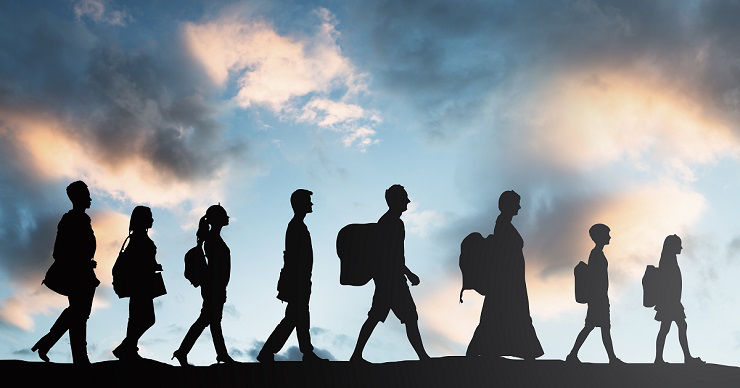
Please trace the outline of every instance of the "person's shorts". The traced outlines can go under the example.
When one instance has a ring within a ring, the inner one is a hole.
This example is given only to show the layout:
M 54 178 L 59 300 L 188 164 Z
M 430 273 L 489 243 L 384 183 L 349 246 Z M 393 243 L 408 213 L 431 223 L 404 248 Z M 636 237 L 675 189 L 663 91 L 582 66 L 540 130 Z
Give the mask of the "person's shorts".
M 399 281 L 390 283 L 382 283 L 376 282 L 376 286 L 370 311 L 368 312 L 368 316 L 383 323 L 391 310 L 402 323 L 413 322 L 418 321 L 418 315 L 415 304 L 410 292 L 409 287 L 404 278 L 403 281 Z
M 588 326 L 607 328 L 610 328 L 610 307 L 608 299 L 602 301 L 589 303 L 585 323 Z

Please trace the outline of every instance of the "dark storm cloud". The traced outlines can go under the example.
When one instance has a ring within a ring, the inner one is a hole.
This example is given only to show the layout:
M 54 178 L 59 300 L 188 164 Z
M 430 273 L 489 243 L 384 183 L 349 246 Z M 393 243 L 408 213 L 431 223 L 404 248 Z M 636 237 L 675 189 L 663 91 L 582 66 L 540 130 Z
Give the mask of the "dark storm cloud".
M 452 136 L 471 129 L 490 106 L 486 98 L 495 93 L 505 93 L 514 99 L 533 82 L 576 67 L 605 65 L 621 69 L 639 68 L 677 84 L 686 92 L 706 99 L 709 107 L 725 114 L 736 115 L 740 106 L 740 48 L 737 38 L 740 7 L 739 2 L 605 1 L 574 0 L 525 2 L 487 1 L 453 2 L 451 1 L 368 2 L 357 10 L 364 15 L 364 31 L 369 34 L 374 57 L 369 57 L 366 66 L 370 67 L 380 90 L 425 118 L 422 126 L 431 137 Z
M 208 179 L 213 171 L 244 154 L 245 144 L 237 140 L 224 141 L 224 129 L 219 126 L 213 92 L 204 74 L 193 64 L 179 40 L 179 30 L 174 20 L 143 41 L 136 41 L 143 35 L 131 33 L 125 28 L 98 28 L 75 19 L 72 11 L 63 7 L 39 7 L 29 3 L 4 3 L 0 8 L 0 150 L 4 161 L 0 171 L 0 245 L 4 247 L 0 257 L 0 269 L 8 272 L 15 281 L 37 280 L 51 261 L 51 253 L 57 222 L 69 205 L 63 189 L 68 182 L 49 182 L 35 173 L 25 151 L 14 142 L 11 118 L 3 115 L 45 118 L 59 123 L 58 131 L 78 142 L 97 162 L 102 169 L 114 169 L 136 159 L 150 163 L 158 176 L 149 178 L 163 182 L 195 182 Z

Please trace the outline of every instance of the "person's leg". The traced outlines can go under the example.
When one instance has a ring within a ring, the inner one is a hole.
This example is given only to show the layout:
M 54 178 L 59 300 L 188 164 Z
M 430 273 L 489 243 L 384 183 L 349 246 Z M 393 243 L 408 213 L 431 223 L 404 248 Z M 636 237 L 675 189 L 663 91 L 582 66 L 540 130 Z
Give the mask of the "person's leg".
M 265 342 L 257 358 L 259 362 L 267 362 L 272 361 L 275 353 L 276 353 L 282 348 L 292 332 L 295 326 L 294 317 L 292 313 L 293 308 L 291 302 L 286 306 L 285 315 L 283 318 L 270 335 Z
M 425 360 L 430 358 L 426 352 L 423 344 L 418 326 L 418 321 L 412 320 L 405 323 L 407 336 L 411 345 L 417 354 L 420 360 Z
M 311 342 L 310 331 L 310 315 L 308 302 L 307 302 L 297 304 L 293 312 L 297 338 L 299 343 L 299 347 L 304 356 L 308 355 L 313 353 L 314 348 Z
M 621 363 L 621 361 L 615 354 L 613 347 L 612 339 L 610 333 L 610 326 L 602 326 L 601 331 L 602 341 L 608 356 L 610 363 Z
M 130 309 L 129 324 L 127 328 L 126 343 L 127 350 L 135 353 L 138 349 L 137 344 L 139 340 L 148 329 L 153 326 L 155 321 L 153 301 L 152 299 L 147 297 L 139 298 L 132 297 L 130 301 Z
M 209 320 L 209 325 L 217 357 L 217 361 L 222 362 L 232 362 L 234 361 L 229 355 L 226 347 L 221 324 L 223 313 L 223 307 L 225 302 L 225 298 L 223 301 L 219 300 L 211 304 L 212 308 L 210 309 Z
M 687 337 L 687 322 L 683 319 L 676 322 L 678 329 L 679 340 L 684 356 L 684 360 L 689 360 L 693 359 L 690 353 Z
M 380 321 L 376 319 L 369 315 L 364 323 L 361 328 L 355 348 L 351 357 L 349 361 L 362 360 L 362 353 L 366 344 L 368 341 L 374 329 Z
M 209 318 L 205 300 L 199 316 L 189 329 L 175 353 L 178 355 L 186 356 L 192 348 L 197 339 L 202 333 L 205 328 L 209 325 Z
M 39 357 L 45 361 L 49 361 L 47 354 L 49 350 L 53 347 L 69 328 L 73 319 L 73 312 L 70 306 L 64 309 L 50 329 L 48 333 L 41 337 L 32 347 L 32 351 L 38 351 Z
M 595 327 L 591 325 L 584 325 L 583 329 L 578 334 L 572 349 L 566 358 L 569 360 L 573 360 L 573 361 L 577 360 L 577 355 L 581 347 L 590 333 Z
M 655 363 L 664 363 L 663 356 L 663 351 L 665 343 L 666 337 L 670 329 L 671 321 L 661 321 L 661 325 L 656 339 L 656 350 Z
M 73 359 L 74 364 L 89 364 L 86 345 L 86 324 L 90 314 L 94 296 L 95 288 L 90 288 L 70 296 L 70 308 L 72 312 L 72 316 L 69 331 L 70 343 Z

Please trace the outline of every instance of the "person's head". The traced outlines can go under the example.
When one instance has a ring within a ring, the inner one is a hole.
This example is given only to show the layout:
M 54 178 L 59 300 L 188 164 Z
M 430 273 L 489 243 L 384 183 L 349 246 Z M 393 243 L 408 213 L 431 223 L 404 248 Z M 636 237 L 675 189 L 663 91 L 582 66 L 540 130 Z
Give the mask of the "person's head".
M 680 237 L 674 234 L 668 236 L 665 238 L 661 255 L 676 255 L 681 253 L 682 249 L 682 245 Z
M 72 203 L 74 208 L 78 208 L 85 209 L 90 208 L 91 203 L 91 199 L 88 187 L 83 181 L 75 181 L 67 186 L 66 191 L 68 197 Z
M 153 219 L 151 209 L 145 206 L 136 206 L 133 210 L 131 216 L 129 226 L 129 232 L 136 231 L 146 230 L 152 227 L 153 223 Z
M 593 242 L 598 245 L 608 245 L 610 241 L 610 237 L 609 233 L 610 231 L 609 227 L 603 224 L 594 224 L 589 230 L 589 234 Z
M 503 214 L 517 215 L 520 208 L 521 210 L 520 201 L 520 197 L 517 193 L 512 190 L 510 190 L 502 193 L 499 198 L 498 205 L 500 211 Z
M 305 189 L 297 189 L 291 194 L 290 201 L 294 213 L 299 213 L 306 214 L 312 212 L 312 208 L 311 195 L 314 194 L 310 191 Z
M 407 210 L 409 201 L 408 195 L 404 187 L 398 184 L 394 184 L 385 191 L 385 199 L 389 209 L 402 212 Z
M 219 204 L 217 205 L 211 205 L 207 210 L 204 216 L 199 221 L 198 229 L 196 235 L 199 241 L 205 240 L 209 231 L 215 227 L 222 227 L 229 224 L 229 217 L 227 214 L 225 209 Z

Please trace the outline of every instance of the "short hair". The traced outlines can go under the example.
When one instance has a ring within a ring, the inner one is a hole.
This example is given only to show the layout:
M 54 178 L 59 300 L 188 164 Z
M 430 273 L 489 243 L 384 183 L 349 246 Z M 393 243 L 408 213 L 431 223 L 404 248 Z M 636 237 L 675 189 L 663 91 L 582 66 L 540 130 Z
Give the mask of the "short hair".
M 500 196 L 498 201 L 498 205 L 500 212 L 511 207 L 521 198 L 519 194 L 512 190 L 508 190 L 503 192 Z
M 610 229 L 607 225 L 599 223 L 590 227 L 589 231 L 589 235 L 594 242 L 595 240 L 597 235 L 604 234 L 602 233 L 607 233 L 611 230 Z
M 73 202 L 78 199 L 80 199 L 80 196 L 86 193 L 89 193 L 88 187 L 83 181 L 79 180 L 74 182 L 73 182 L 66 187 L 66 192 L 69 199 Z
M 129 229 L 129 233 L 135 229 L 143 229 L 144 227 L 148 222 L 152 217 L 152 213 L 150 208 L 146 206 L 136 206 L 133 210 L 130 218 Z
M 403 186 L 399 184 L 394 184 L 388 188 L 385 192 L 385 197 L 386 203 L 390 206 L 392 202 L 394 202 L 399 199 L 405 195 L 408 195 Z
M 295 210 L 301 203 L 300 201 L 307 199 L 310 199 L 310 197 L 313 193 L 312 191 L 305 189 L 297 189 L 291 194 L 290 199 L 291 207 Z

